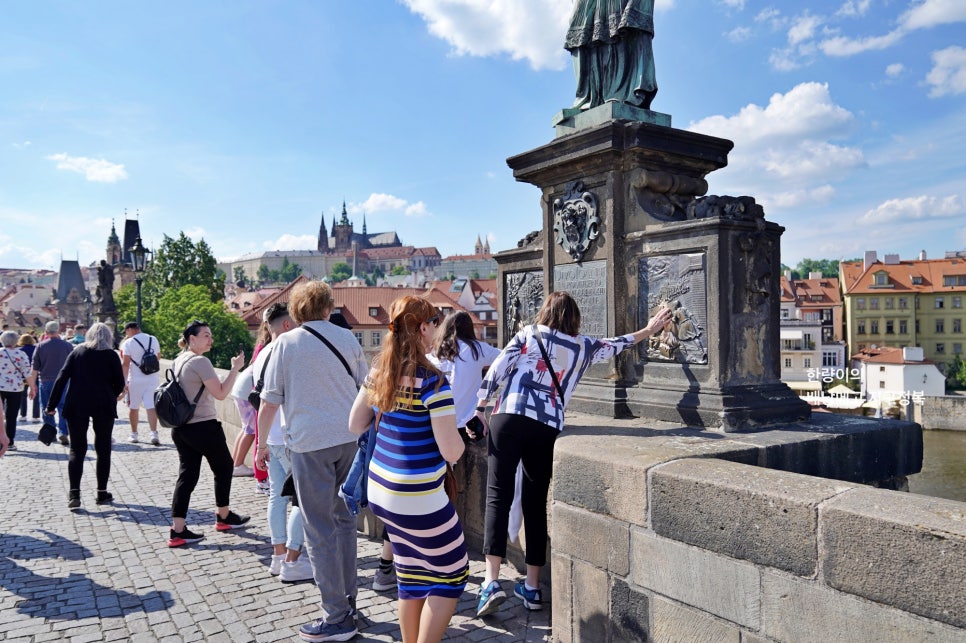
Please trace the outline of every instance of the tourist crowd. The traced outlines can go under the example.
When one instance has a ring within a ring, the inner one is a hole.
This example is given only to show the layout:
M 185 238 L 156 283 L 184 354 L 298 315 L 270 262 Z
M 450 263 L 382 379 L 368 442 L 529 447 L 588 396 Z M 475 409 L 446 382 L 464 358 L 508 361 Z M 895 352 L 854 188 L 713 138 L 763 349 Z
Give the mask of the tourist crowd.
M 232 358 L 228 373 L 221 377 L 205 355 L 217 340 L 206 322 L 195 319 L 183 330 L 172 371 L 195 411 L 188 422 L 170 430 L 179 458 L 179 471 L 172 498 L 168 547 L 182 547 L 205 538 L 186 524 L 188 507 L 205 460 L 213 474 L 216 531 L 243 528 L 251 519 L 230 509 L 232 478 L 252 474 L 268 495 L 267 518 L 273 548 L 269 572 L 284 582 L 314 581 L 321 596 L 322 616 L 300 628 L 299 635 L 305 641 L 345 641 L 357 636 L 356 523 L 342 488 L 359 453 L 358 436 L 375 436 L 366 476 L 368 506 L 384 525 L 382 559 L 373 584 L 374 591 L 398 590 L 398 619 L 404 642 L 441 641 L 468 580 L 468 560 L 461 521 L 445 482 L 469 441 L 487 439 L 487 470 L 484 533 L 485 577 L 478 593 L 477 616 L 493 615 L 507 598 L 499 578 L 510 529 L 511 504 L 518 498 L 526 537 L 526 575 L 512 590 L 527 610 L 541 610 L 540 572 L 546 563 L 547 536 L 546 503 L 551 478 L 553 445 L 564 426 L 564 409 L 589 365 L 606 360 L 661 330 L 670 319 L 664 308 L 635 333 L 603 339 L 579 335 L 580 310 L 569 293 L 550 293 L 531 326 L 520 327 L 502 351 L 477 340 L 467 312 L 443 316 L 426 298 L 405 296 L 391 303 L 389 331 L 370 369 L 360 344 L 340 315 L 334 314 L 333 290 L 321 280 L 299 284 L 287 304 L 276 304 L 266 309 L 253 357 L 246 368 L 242 352 Z M 113 426 L 119 398 L 129 406 L 132 442 L 138 442 L 139 408 L 145 407 L 152 445 L 160 445 L 153 394 L 157 386 L 157 338 L 142 332 L 137 323 L 126 324 L 119 354 L 114 350 L 112 328 L 96 322 L 75 342 L 61 339 L 59 323 L 50 321 L 40 345 L 11 331 L 0 334 L 0 394 L 4 408 L 0 455 L 15 448 L 17 416 L 26 419 L 30 400 L 40 400 L 34 411 L 70 450 L 68 508 L 79 508 L 88 428 L 93 425 L 98 505 L 114 501 L 108 487 Z M 244 428 L 230 449 L 214 403 L 232 396 Z M 254 469 L 243 463 L 255 444 Z

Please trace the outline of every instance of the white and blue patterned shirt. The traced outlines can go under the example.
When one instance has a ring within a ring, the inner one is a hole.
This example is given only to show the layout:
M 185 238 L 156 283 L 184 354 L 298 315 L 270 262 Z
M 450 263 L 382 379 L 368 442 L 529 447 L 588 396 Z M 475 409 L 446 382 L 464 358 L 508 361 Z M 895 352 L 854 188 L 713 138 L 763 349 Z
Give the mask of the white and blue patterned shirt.
M 564 427 L 564 410 L 577 384 L 589 366 L 610 359 L 635 343 L 632 334 L 611 338 L 598 339 L 582 335 L 570 336 L 542 325 L 530 325 L 518 332 L 491 366 L 477 394 L 482 407 L 504 383 L 504 389 L 496 399 L 494 412 L 527 416 L 559 430 Z M 545 346 L 562 389 L 564 400 L 562 405 L 534 334 L 538 328 Z

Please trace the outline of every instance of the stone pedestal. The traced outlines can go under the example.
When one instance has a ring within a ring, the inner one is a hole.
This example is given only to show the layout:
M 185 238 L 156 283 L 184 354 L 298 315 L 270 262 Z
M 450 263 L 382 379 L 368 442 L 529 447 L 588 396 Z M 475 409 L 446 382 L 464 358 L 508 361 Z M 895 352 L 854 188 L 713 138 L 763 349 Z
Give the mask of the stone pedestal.
M 530 245 L 544 249 L 539 255 L 514 251 L 497 256 L 507 333 L 513 333 L 509 320 L 530 321 L 523 313 L 535 306 L 510 293 L 514 280 L 543 277 L 543 293 L 567 289 L 581 306 L 583 334 L 612 337 L 639 329 L 660 306 L 669 305 L 675 310 L 674 323 L 659 337 L 588 371 L 571 402 L 572 409 L 613 417 L 634 415 L 730 431 L 808 418 L 809 407 L 779 380 L 779 239 L 783 228 L 765 221 L 762 210 L 750 197 L 707 197 L 706 174 L 725 166 L 732 142 L 646 122 L 615 119 L 562 136 L 548 144 L 507 160 L 517 179 L 540 187 L 543 227 Z

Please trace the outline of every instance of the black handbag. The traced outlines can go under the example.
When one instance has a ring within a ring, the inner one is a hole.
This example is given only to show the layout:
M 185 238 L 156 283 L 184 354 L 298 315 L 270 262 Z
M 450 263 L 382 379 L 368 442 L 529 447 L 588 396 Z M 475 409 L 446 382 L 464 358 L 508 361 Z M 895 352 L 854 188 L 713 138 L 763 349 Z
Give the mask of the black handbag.
M 46 419 L 38 432 L 38 440 L 47 446 L 53 443 L 57 434 L 57 430 L 56 426 Z

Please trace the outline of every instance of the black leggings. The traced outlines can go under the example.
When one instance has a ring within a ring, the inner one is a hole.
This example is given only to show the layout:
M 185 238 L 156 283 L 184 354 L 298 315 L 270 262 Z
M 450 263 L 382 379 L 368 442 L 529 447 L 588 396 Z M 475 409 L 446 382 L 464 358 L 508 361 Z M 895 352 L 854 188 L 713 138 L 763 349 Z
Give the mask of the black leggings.
M 9 439 L 10 444 L 13 444 L 16 433 L 16 427 L 19 409 L 21 402 L 21 396 L 26 394 L 22 391 L 10 392 L 4 391 L 0 391 L 0 396 L 4 409 L 4 418 L 6 433 Z
M 486 504 L 483 554 L 505 557 L 507 547 L 509 514 L 514 495 L 516 467 L 522 461 L 524 474 L 521 495 L 526 541 L 525 563 L 529 565 L 540 566 L 546 565 L 547 531 L 547 498 L 552 472 L 554 443 L 559 433 L 556 429 L 526 416 L 510 414 L 496 414 L 491 417 L 488 447 L 487 500 Z
M 106 490 L 110 474 L 112 447 L 111 438 L 115 419 L 112 408 L 111 413 L 94 416 L 87 414 L 66 414 L 65 418 L 67 422 L 70 440 L 70 450 L 68 466 L 69 489 L 79 489 L 83 471 L 84 462 L 88 448 L 87 432 L 89 424 L 93 423 L 95 454 L 96 452 L 96 478 L 98 490 Z
M 229 506 L 233 469 L 233 459 L 228 447 L 222 426 L 218 420 L 208 420 L 189 424 L 172 430 L 172 439 L 178 451 L 180 463 L 179 475 L 175 487 L 172 502 L 172 517 L 177 518 L 186 518 L 191 495 L 199 481 L 202 459 L 207 459 L 210 468 L 214 475 L 214 494 L 217 507 Z

